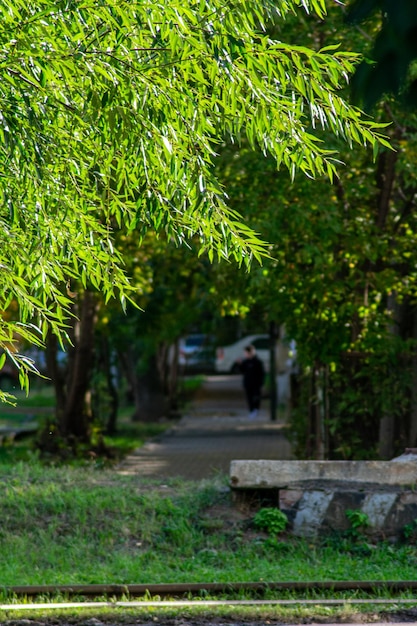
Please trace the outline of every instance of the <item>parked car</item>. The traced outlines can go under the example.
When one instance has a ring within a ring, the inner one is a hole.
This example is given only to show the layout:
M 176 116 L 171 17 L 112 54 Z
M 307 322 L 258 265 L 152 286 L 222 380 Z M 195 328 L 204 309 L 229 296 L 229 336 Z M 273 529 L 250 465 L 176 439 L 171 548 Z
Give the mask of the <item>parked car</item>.
M 180 340 L 179 351 L 179 365 L 183 368 L 185 372 L 206 373 L 213 372 L 214 368 L 215 352 L 212 339 L 209 335 L 198 333 L 187 335 Z
M 239 373 L 240 369 L 239 363 L 244 357 L 244 350 L 246 346 L 251 345 L 255 347 L 258 356 L 263 363 L 266 371 L 269 371 L 270 365 L 270 337 L 266 334 L 256 334 L 246 336 L 232 344 L 227 346 L 217 347 L 216 354 L 215 368 L 217 373 Z

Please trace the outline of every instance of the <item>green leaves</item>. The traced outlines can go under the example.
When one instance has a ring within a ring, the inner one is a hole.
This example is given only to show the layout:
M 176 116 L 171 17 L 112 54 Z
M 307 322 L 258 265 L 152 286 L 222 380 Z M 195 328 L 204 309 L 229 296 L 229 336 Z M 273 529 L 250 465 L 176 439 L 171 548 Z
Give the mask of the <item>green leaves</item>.
M 26 324 L 35 319 L 43 337 L 49 325 L 58 333 L 64 328 L 72 303 L 66 292 L 67 282 L 78 281 L 84 288 L 102 290 L 105 301 L 114 296 L 127 300 L 132 289 L 124 268 L 124 260 L 115 243 L 116 234 L 137 232 L 138 246 L 148 231 L 163 232 L 178 245 L 195 238 L 210 258 L 225 258 L 249 265 L 252 258 L 261 260 L 268 248 L 227 204 L 227 198 L 213 171 L 213 158 L 225 136 L 238 143 L 245 135 L 253 148 L 259 146 L 294 176 L 298 169 L 310 176 L 334 175 L 336 164 L 333 151 L 325 147 L 315 133 L 314 126 L 327 129 L 353 144 L 385 145 L 380 127 L 365 119 L 342 99 L 341 90 L 358 60 L 356 55 L 329 46 L 317 52 L 271 39 L 267 31 L 291 12 L 301 9 L 323 18 L 326 4 L 321 0 L 262 0 L 234 0 L 226 5 L 216 0 L 194 4 L 172 0 L 162 4 L 149 0 L 138 2 L 111 0 L 101 3 L 6 0 L 1 4 L 0 41 L 0 184 L 1 204 L 0 261 L 7 269 L 0 274 L 0 300 L 3 310 L 16 301 L 18 318 Z M 0 345 L 8 340 L 6 335 L 0 335 Z M 31 330 L 24 330 L 35 340 Z

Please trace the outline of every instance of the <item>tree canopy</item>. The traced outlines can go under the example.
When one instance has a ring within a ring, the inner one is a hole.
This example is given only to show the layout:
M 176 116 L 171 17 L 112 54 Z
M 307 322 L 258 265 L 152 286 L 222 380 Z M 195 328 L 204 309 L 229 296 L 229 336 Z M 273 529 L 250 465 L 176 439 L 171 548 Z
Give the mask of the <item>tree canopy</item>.
M 259 147 L 292 173 L 298 169 L 313 177 L 320 173 L 332 177 L 337 164 L 337 154 L 323 144 L 319 134 L 324 127 L 350 144 L 370 144 L 375 149 L 386 143 L 381 126 L 366 118 L 343 98 L 343 90 L 359 59 L 355 53 L 342 51 L 335 45 L 315 50 L 271 38 L 268 29 L 292 12 L 309 10 L 324 18 L 325 0 L 290 0 L 254 2 L 250 0 L 188 2 L 173 0 L 160 3 L 153 0 L 92 2 L 65 0 L 2 0 L 0 30 L 0 191 L 2 199 L 0 211 L 0 309 L 5 312 L 0 325 L 0 346 L 8 351 L 16 336 L 41 343 L 50 327 L 58 334 L 64 332 L 76 280 L 85 288 L 101 289 L 107 301 L 115 296 L 125 300 L 132 290 L 116 240 L 118 232 L 135 233 L 139 244 L 146 231 L 162 232 L 179 245 L 191 237 L 198 238 L 200 253 L 247 262 L 266 253 L 266 247 L 231 208 L 212 167 L 218 144 L 225 136 L 237 143 L 244 136 L 252 147 Z M 23 366 L 22 384 L 31 362 L 10 353 Z
M 394 95 L 409 107 L 415 108 L 417 100 L 417 82 L 416 71 L 417 49 L 417 8 L 415 0 L 404 0 L 400 3 L 396 4 L 386 0 L 357 0 L 352 3 L 348 13 L 348 21 L 352 24 L 369 23 L 370 19 L 377 17 L 377 24 L 372 48 L 367 59 L 362 61 L 355 73 L 352 83 L 352 91 L 356 100 L 364 102 L 365 106 L 370 108 L 382 98 L 389 94 Z

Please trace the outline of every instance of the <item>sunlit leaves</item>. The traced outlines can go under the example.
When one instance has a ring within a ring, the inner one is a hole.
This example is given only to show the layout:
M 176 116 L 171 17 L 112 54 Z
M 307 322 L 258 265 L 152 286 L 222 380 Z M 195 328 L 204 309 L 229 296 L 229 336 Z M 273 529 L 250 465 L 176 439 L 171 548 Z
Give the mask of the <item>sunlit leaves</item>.
M 338 161 L 314 131 L 323 127 L 352 144 L 382 144 L 381 129 L 345 103 L 340 93 L 359 58 L 333 47 L 315 51 L 273 40 L 268 34 L 269 26 L 300 10 L 324 17 L 324 0 L 233 0 L 225 4 L 217 0 L 193 3 L 170 0 L 162 4 L 151 0 L 137 2 L 109 0 L 99 3 L 41 0 L 4 0 L 0 5 L 0 127 L 1 199 L 0 262 L 7 269 L 0 274 L 0 301 L 4 309 L 11 295 L 19 305 L 19 317 L 25 324 L 34 319 L 43 337 L 49 324 L 56 333 L 65 326 L 71 301 L 65 286 L 75 280 L 84 288 L 102 290 L 106 302 L 115 295 L 125 301 L 132 290 L 114 239 L 120 234 L 136 234 L 138 246 L 148 231 L 163 232 L 169 240 L 181 244 L 192 238 L 210 258 L 233 258 L 244 264 L 266 255 L 266 247 L 227 205 L 227 198 L 214 173 L 213 162 L 219 143 L 226 136 L 234 143 L 245 137 L 293 175 L 300 169 L 311 177 L 324 174 L 332 178 Z M 0 332 L 0 344 L 8 339 Z

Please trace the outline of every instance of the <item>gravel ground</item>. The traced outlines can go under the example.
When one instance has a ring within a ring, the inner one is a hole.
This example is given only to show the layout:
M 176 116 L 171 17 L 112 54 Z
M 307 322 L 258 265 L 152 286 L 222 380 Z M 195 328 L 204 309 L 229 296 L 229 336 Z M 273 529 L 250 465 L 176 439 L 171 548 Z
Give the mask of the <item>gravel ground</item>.
M 41 619 L 10 619 L 0 622 L 1 626 L 277 626 L 303 624 L 328 624 L 342 624 L 346 626 L 364 624 L 372 624 L 376 626 L 381 624 L 394 623 L 398 625 L 403 624 L 417 623 L 417 608 L 392 611 L 385 611 L 361 614 L 357 613 L 352 614 L 344 613 L 339 618 L 335 616 L 313 616 L 287 617 L 283 620 L 266 616 L 262 619 L 222 617 L 212 615 L 200 616 L 194 618 L 188 617 L 167 618 L 155 616 L 150 620 L 143 619 L 143 617 L 136 619 L 131 615 L 124 615 L 100 617 L 72 617 L 52 616 Z

